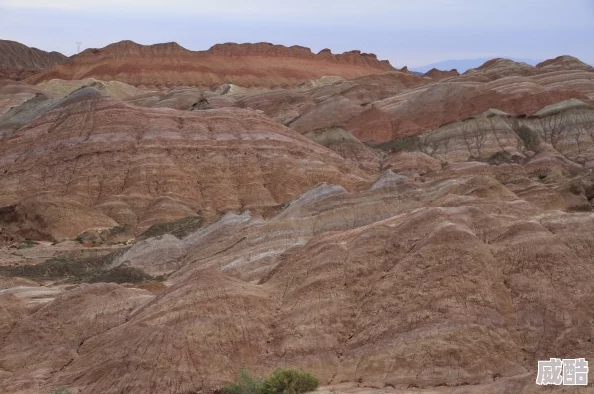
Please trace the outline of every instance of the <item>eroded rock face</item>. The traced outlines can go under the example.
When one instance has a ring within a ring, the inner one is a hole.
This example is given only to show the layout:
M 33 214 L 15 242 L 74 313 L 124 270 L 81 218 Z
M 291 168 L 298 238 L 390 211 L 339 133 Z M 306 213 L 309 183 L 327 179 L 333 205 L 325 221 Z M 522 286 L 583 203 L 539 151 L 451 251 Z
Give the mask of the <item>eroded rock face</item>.
M 367 175 L 346 162 L 340 156 L 302 136 L 250 110 L 230 109 L 199 111 L 180 111 L 137 107 L 103 96 L 94 88 L 84 88 L 60 100 L 46 100 L 16 114 L 0 125 L 8 128 L 3 131 L 0 153 L 0 187 L 3 191 L 1 198 L 3 206 L 18 205 L 27 197 L 40 192 L 72 200 L 92 211 L 94 217 L 102 217 L 123 224 L 146 227 L 156 222 L 200 214 L 208 217 L 231 210 L 253 209 L 259 211 L 277 207 L 314 185 L 323 181 L 343 184 L 350 188 L 365 184 Z M 104 227 L 106 221 L 102 219 L 96 227 Z M 64 234 L 51 233 L 61 240 Z M 67 228 L 69 234 L 78 227 Z
M 70 239 L 87 230 L 99 230 L 112 228 L 118 225 L 116 221 L 96 209 L 85 205 L 73 198 L 64 197 L 49 193 L 40 193 L 35 196 L 23 199 L 13 206 L 7 206 L 0 208 L 0 225 L 10 233 L 25 238 L 49 241 Z
M 497 153 L 503 154 L 502 161 L 517 161 L 525 158 L 524 151 L 554 154 L 583 165 L 594 159 L 594 108 L 578 100 L 570 100 L 546 107 L 531 116 L 518 118 L 502 114 L 481 116 L 443 126 L 421 136 L 420 150 L 438 159 L 449 162 L 466 161 L 470 159 L 497 160 Z
M 267 87 L 278 86 L 289 86 L 327 75 L 336 75 L 350 78 L 393 70 L 388 62 L 379 61 L 375 55 L 356 52 L 350 52 L 335 55 L 328 52 L 314 54 L 307 47 L 287 47 L 265 43 L 251 44 L 227 44 L 217 45 L 206 51 L 190 51 L 174 43 L 168 43 L 145 46 L 129 41 L 122 41 L 100 49 L 87 49 L 63 64 L 46 73 L 40 74 L 28 79 L 33 83 L 55 79 L 73 79 L 94 78 L 102 80 L 117 80 L 136 86 L 160 87 L 183 86 L 194 86 L 213 87 L 230 82 L 248 87 L 253 86 Z M 235 60 L 241 57 L 241 65 Z
M 211 392 L 231 382 L 242 368 L 262 376 L 281 366 L 310 370 L 322 380 L 322 393 L 534 393 L 537 361 L 553 357 L 594 359 L 592 323 L 594 319 L 594 176 L 592 72 L 571 58 L 564 57 L 533 67 L 498 58 L 463 76 L 421 77 L 394 71 L 350 79 L 335 77 L 320 78 L 289 89 L 248 89 L 228 83 L 215 90 L 189 87 L 112 97 L 131 90 L 99 82 L 68 94 L 40 94 L 23 84 L 4 86 L 22 93 L 0 119 L 0 241 L 10 243 L 10 234 L 54 240 L 69 238 L 90 228 L 100 231 L 142 229 L 158 222 L 199 215 L 206 220 L 188 233 L 161 233 L 109 248 L 100 255 L 106 272 L 129 269 L 153 279 L 134 284 L 80 284 L 86 279 L 20 276 L 33 261 L 20 262 L 6 246 L 0 254 L 0 392 L 47 393 L 64 386 L 76 393 L 170 393 Z M 212 49 L 213 56 L 323 58 L 334 64 L 360 64 L 354 59 L 374 57 L 351 52 L 347 63 L 326 51 L 310 56 L 307 49 L 261 45 L 251 46 L 222 45 Z M 123 42 L 121 49 L 133 56 L 169 56 L 185 51 L 176 45 L 145 47 Z M 75 253 L 60 244 L 51 247 L 51 257 Z M 390 141 L 395 136 L 407 136 L 374 149 L 361 141 Z M 30 256 L 40 257 L 45 245 L 34 245 Z M 95 250 L 73 242 L 77 252 Z M 61 90 L 67 84 L 49 83 Z
M 445 124 L 475 116 L 493 108 L 515 115 L 530 114 L 546 106 L 565 100 L 576 98 L 586 102 L 590 102 L 589 96 L 594 86 L 594 73 L 587 73 L 586 79 L 573 73 L 572 78 L 578 78 L 580 85 L 564 81 L 568 76 L 557 75 L 552 79 L 545 79 L 546 74 L 533 77 L 541 83 L 551 83 L 549 88 L 519 77 L 505 78 L 491 82 L 465 82 L 464 76 L 412 89 L 374 104 L 376 109 L 401 122 L 399 123 L 385 123 L 386 130 L 380 134 L 376 131 L 368 135 L 364 125 L 358 130 L 351 130 L 355 136 L 365 141 L 381 141 L 390 134 L 394 138 L 420 133 Z M 573 88 L 579 86 L 579 90 Z
M 0 357 L 2 372 L 11 371 L 21 371 L 21 373 L 11 374 L 11 379 L 3 381 L 2 390 L 8 392 L 40 392 L 40 382 L 44 382 L 58 370 L 63 369 L 76 359 L 85 343 L 98 334 L 124 323 L 128 315 L 135 309 L 154 298 L 149 292 L 137 289 L 129 289 L 113 284 L 84 285 L 75 290 L 62 294 L 44 307 L 16 322 L 9 334 L 2 338 L 6 345 Z M 56 331 L 63 334 L 56 336 Z
M 373 387 L 422 388 L 468 385 L 491 385 L 494 379 L 522 381 L 494 392 L 519 392 L 534 381 L 522 377 L 534 375 L 537 361 L 553 354 L 563 357 L 594 357 L 590 324 L 594 299 L 591 233 L 594 229 L 593 214 L 546 211 L 523 199 L 492 176 L 459 176 L 437 170 L 435 180 L 420 182 L 385 173 L 370 191 L 351 193 L 339 185 L 319 185 L 289 204 L 281 213 L 267 221 L 247 213 L 229 216 L 180 240 L 179 270 L 168 278 L 169 288 L 158 297 L 114 286 L 109 292 L 92 286 L 69 291 L 30 316 L 16 318 L 17 326 L 7 334 L 0 366 L 5 372 L 0 384 L 2 390 L 37 392 L 56 387 L 70 387 L 81 392 L 98 393 L 212 390 L 230 381 L 243 366 L 260 375 L 282 365 L 312 370 L 326 384 L 354 382 Z M 69 322 L 63 315 L 72 302 L 85 310 L 87 303 L 96 301 L 101 295 L 102 323 L 93 325 L 93 337 L 88 337 L 86 325 L 95 318 L 91 312 L 81 313 L 56 344 L 52 333 Z M 153 254 L 167 253 L 172 243 L 162 238 L 137 244 L 138 250 L 154 247 Z M 35 358 L 25 350 L 35 335 Z M 147 270 L 159 267 L 160 261 L 146 260 Z

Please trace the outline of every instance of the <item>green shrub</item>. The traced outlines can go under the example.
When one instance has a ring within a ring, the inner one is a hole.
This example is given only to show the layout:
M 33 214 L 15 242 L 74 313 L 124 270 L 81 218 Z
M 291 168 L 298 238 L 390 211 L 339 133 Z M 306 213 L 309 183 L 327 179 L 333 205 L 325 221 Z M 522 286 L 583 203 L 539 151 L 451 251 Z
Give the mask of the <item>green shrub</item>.
M 24 265 L 13 267 L 0 267 L 0 275 L 12 277 L 22 277 L 35 279 L 54 280 L 65 280 L 70 283 L 93 283 L 104 282 L 127 283 L 139 283 L 148 280 L 152 280 L 151 276 L 136 268 L 132 267 L 119 266 L 109 269 L 110 265 L 115 261 L 117 257 L 124 253 L 126 249 L 122 249 L 108 254 L 83 258 L 71 257 L 63 256 L 53 257 L 41 263 L 32 265 Z
M 276 369 L 273 373 L 267 380 L 262 381 L 252 376 L 245 369 L 240 372 L 239 378 L 237 382 L 224 388 L 220 392 L 223 394 L 300 394 L 315 390 L 319 385 L 318 379 L 311 374 L 303 371 L 291 369 Z
M 110 229 L 109 230 L 109 235 L 111 236 L 115 236 L 123 234 L 129 229 L 129 225 L 125 225 L 120 225 L 113 227 Z
M 376 145 L 375 148 L 385 151 L 399 152 L 402 151 L 413 151 L 420 150 L 421 146 L 421 139 L 417 136 L 410 136 L 392 140 Z
M 192 216 L 169 222 L 163 222 L 155 224 L 139 235 L 138 240 L 161 236 L 165 234 L 171 234 L 180 239 L 202 227 L 203 221 L 202 217 L 198 216 Z
M 64 388 L 60 388 L 53 392 L 52 394 L 71 394 L 71 391 L 68 389 Z
M 262 389 L 262 394 L 299 394 L 315 390 L 319 385 L 318 379 L 308 372 L 290 369 L 276 369 L 270 378 L 264 382 Z
M 85 278 L 85 282 L 92 283 L 141 283 L 141 282 L 153 279 L 152 277 L 141 270 L 137 268 L 120 266 L 109 270 L 103 271 L 98 271 L 92 275 Z
M 237 382 L 226 387 L 222 391 L 223 394 L 261 394 L 262 390 L 262 382 L 258 379 L 252 376 L 244 369 L 242 369 Z
M 38 243 L 34 241 L 29 239 L 26 239 L 20 243 L 17 248 L 18 249 L 25 249 L 33 247 L 36 245 L 38 245 Z

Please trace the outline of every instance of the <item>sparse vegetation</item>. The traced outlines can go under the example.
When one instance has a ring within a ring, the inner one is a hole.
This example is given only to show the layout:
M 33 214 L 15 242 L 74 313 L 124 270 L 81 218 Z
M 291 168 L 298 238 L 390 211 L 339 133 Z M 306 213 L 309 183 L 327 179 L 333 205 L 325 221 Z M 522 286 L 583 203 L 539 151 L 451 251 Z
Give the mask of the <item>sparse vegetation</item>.
M 57 280 L 64 280 L 69 283 L 91 283 L 104 282 L 127 283 L 136 283 L 154 279 L 137 268 L 121 266 L 110 269 L 108 268 L 122 251 L 109 254 L 84 258 L 79 258 L 63 256 L 51 258 L 42 263 L 33 265 L 26 265 L 11 267 L 0 267 L 0 274 L 8 276 L 16 276 L 34 279 Z
M 111 228 L 98 231 L 90 230 L 92 231 L 86 231 L 78 235 L 75 239 L 78 243 L 83 244 L 87 246 L 97 246 L 105 244 L 115 244 L 114 239 L 121 238 L 124 234 L 133 232 L 131 226 L 126 224 L 122 225 L 115 226 Z
M 522 157 L 518 155 L 513 155 L 508 152 L 501 150 L 503 151 L 498 151 L 494 153 L 486 159 L 486 162 L 492 165 L 498 165 L 504 163 L 522 163 Z
M 261 394 L 262 390 L 263 382 L 257 378 L 249 374 L 248 370 L 242 369 L 239 376 L 237 382 L 226 387 L 222 390 L 223 394 Z
M 273 373 L 267 380 L 262 381 L 257 378 L 252 376 L 244 369 L 241 372 L 237 382 L 224 388 L 222 394 L 300 394 L 315 390 L 319 385 L 319 380 L 308 372 L 292 369 L 276 369 Z
M 421 142 L 419 136 L 412 136 L 408 137 L 405 137 L 385 142 L 374 147 L 384 151 L 391 151 L 395 152 L 404 151 L 411 151 L 420 150 Z
M 38 245 L 38 243 L 34 241 L 27 238 L 18 245 L 17 249 L 25 249 L 33 247 L 37 245 Z
M 137 239 L 143 239 L 161 236 L 165 234 L 171 234 L 180 239 L 188 235 L 201 227 L 202 227 L 203 221 L 202 217 L 198 216 L 192 216 L 173 221 L 154 224 L 141 234 Z
M 109 229 L 109 235 L 111 236 L 115 236 L 120 235 L 126 232 L 129 228 L 129 226 L 127 225 L 119 225 Z
M 518 131 L 518 135 L 523 142 L 526 149 L 535 152 L 537 152 L 540 145 L 540 141 L 538 135 L 532 130 L 526 126 L 521 126 Z
M 149 275 L 148 275 L 141 270 L 133 267 L 120 266 L 109 270 L 95 272 L 84 281 L 88 283 L 110 282 L 117 283 L 138 283 L 154 279 Z
M 264 382 L 262 389 L 262 394 L 297 394 L 304 393 L 315 390 L 319 385 L 319 380 L 310 373 L 298 370 L 288 369 L 276 369 L 270 378 Z
M 87 245 L 96 246 L 102 243 L 103 243 L 103 239 L 101 238 L 99 234 L 93 231 L 88 231 L 78 235 L 75 239 L 78 243 Z

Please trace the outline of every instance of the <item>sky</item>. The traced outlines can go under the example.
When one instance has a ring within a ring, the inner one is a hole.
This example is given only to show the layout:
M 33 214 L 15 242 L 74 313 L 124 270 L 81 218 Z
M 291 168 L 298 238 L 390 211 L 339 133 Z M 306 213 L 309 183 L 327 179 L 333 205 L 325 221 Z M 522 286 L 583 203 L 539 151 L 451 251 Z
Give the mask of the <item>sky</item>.
M 55 50 L 70 56 L 78 51 L 77 42 L 81 43 L 80 48 L 99 48 L 120 40 L 132 40 L 141 44 L 149 44 L 174 41 L 191 50 L 204 50 L 217 43 L 230 42 L 271 42 L 276 44 L 308 46 L 316 52 L 326 47 L 337 53 L 354 49 L 376 53 L 380 59 L 388 59 L 393 65 L 414 67 L 450 59 L 463 59 L 505 57 L 540 60 L 568 54 L 594 65 L 594 0 L 312 0 L 287 1 L 283 0 L 170 0 L 166 1 L 146 0 L 0 0 L 0 39 L 12 40 L 48 51 Z

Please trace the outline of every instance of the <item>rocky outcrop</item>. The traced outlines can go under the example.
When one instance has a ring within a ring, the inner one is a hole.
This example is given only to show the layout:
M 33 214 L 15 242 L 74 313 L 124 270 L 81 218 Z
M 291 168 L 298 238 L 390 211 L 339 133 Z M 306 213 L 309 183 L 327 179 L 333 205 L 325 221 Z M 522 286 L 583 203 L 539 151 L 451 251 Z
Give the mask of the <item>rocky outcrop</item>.
M 0 40 L 0 79 L 22 80 L 36 73 L 48 70 L 54 66 L 62 63 L 66 61 L 67 57 L 57 52 L 48 52 L 35 48 L 31 48 L 17 42 L 6 40 Z
M 439 70 L 435 68 L 433 68 L 422 76 L 431 78 L 435 80 L 441 80 L 446 78 L 455 77 L 460 75 L 458 71 L 454 69 L 447 71 L 443 70 Z

